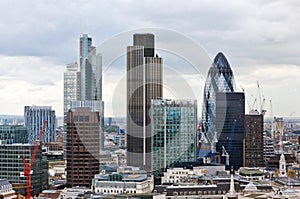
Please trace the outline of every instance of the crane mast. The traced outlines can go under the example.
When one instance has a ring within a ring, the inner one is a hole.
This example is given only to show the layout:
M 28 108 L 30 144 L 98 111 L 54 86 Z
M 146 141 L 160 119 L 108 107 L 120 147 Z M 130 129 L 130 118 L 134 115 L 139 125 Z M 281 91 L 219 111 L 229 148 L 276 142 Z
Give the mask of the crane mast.
M 34 148 L 34 150 L 29 163 L 27 163 L 25 158 L 23 156 L 22 160 L 24 167 L 24 176 L 26 176 L 26 198 L 29 199 L 31 198 L 31 177 L 32 171 L 31 169 L 33 165 L 38 149 L 42 135 L 44 131 L 45 127 L 47 123 L 47 121 L 45 120 L 41 129 L 40 132 L 38 139 Z

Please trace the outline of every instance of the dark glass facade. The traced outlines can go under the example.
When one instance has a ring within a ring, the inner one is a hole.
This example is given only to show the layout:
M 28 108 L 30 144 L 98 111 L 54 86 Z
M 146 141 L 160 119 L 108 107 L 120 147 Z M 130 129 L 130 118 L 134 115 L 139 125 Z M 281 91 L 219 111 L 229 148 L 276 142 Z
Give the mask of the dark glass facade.
M 162 58 L 158 57 L 159 56 L 154 57 L 154 34 L 134 34 L 133 39 L 133 46 L 128 46 L 127 49 L 127 165 L 132 166 L 137 166 L 147 171 L 151 170 L 151 123 L 149 111 L 151 106 L 151 99 L 156 99 L 162 97 L 163 93 L 162 84 Z
M 17 143 L 28 143 L 28 131 L 26 127 L 19 125 L 0 125 L 0 141 L 2 141 L 2 143 L 10 144 Z
M 243 156 L 244 134 L 245 130 L 244 126 L 245 114 L 245 97 L 244 93 L 236 92 L 232 92 L 228 93 L 218 92 L 216 95 L 216 130 L 220 135 L 218 141 L 216 145 L 216 151 L 222 154 L 222 147 L 223 145 L 229 155 L 229 165 L 225 165 L 228 170 L 232 166 L 234 170 L 236 170 L 243 165 Z M 226 158 L 221 156 L 221 163 L 224 164 L 226 163 Z

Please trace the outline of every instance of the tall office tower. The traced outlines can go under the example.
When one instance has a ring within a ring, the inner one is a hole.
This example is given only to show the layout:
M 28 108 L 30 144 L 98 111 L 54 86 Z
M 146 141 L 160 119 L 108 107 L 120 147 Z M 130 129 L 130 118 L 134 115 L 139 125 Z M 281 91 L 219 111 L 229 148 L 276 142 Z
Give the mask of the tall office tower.
M 72 186 L 81 186 L 90 187 L 93 179 L 94 175 L 99 173 L 99 142 L 100 120 L 98 112 L 91 112 L 90 108 L 84 107 L 77 108 L 74 112 L 70 109 L 67 115 L 67 184 Z
M 163 96 L 162 79 L 162 58 L 155 56 L 154 38 L 153 34 L 145 33 L 147 34 L 133 34 L 133 46 L 128 46 L 127 49 L 127 164 L 131 166 L 136 166 L 149 171 L 151 168 L 151 123 L 149 111 L 151 104 L 151 99 L 156 99 Z
M 213 63 L 208 72 L 204 89 L 203 101 L 202 110 L 202 131 L 204 132 L 210 145 L 218 140 L 215 140 L 216 128 L 216 96 L 217 92 L 234 92 L 235 88 L 234 76 L 229 63 L 224 55 L 220 51 L 214 59 Z
M 79 70 L 78 71 L 78 66 L 77 62 L 73 62 L 75 63 L 67 64 L 66 66 L 66 70 L 64 73 L 64 115 L 66 116 L 67 113 L 70 108 L 70 102 L 75 100 L 78 99 L 77 93 L 79 92 L 77 91 L 78 87 L 77 82 L 78 84 L 77 78 Z
M 163 173 L 165 169 L 171 167 L 174 163 L 183 162 L 194 162 L 196 159 L 196 142 L 197 118 L 197 104 L 196 100 L 161 100 L 152 100 L 151 108 L 152 144 L 152 170 L 155 176 L 157 174 Z
M 71 64 L 67 65 L 67 71 L 64 76 L 65 77 L 64 86 L 65 87 L 64 104 L 65 121 L 64 123 L 66 127 L 66 116 L 69 110 L 75 111 L 76 108 L 82 107 L 86 107 L 90 108 L 93 112 L 98 112 L 100 118 L 100 122 L 99 135 L 101 135 L 101 141 L 100 146 L 103 151 L 104 147 L 104 136 L 103 132 L 104 122 L 104 104 L 102 100 L 102 59 L 101 54 L 97 53 L 96 47 L 92 46 L 92 38 L 87 35 L 89 34 L 81 34 L 79 41 L 79 64 Z M 64 145 L 66 149 L 67 142 L 66 138 L 64 138 Z M 70 96 L 68 96 L 68 91 L 70 91 Z
M 23 143 L 28 143 L 28 132 L 27 128 L 22 125 L 0 125 L 0 143 L 2 144 L 6 144 Z
M 253 112 L 252 114 L 246 115 L 245 116 L 245 141 L 244 162 L 244 166 L 247 167 L 263 167 L 264 165 L 264 161 L 263 157 L 264 153 L 263 136 L 263 115 L 258 113 Z
M 216 118 L 215 122 L 216 126 L 216 132 L 220 132 L 220 136 L 216 145 L 216 151 L 222 154 L 223 146 L 229 155 L 229 165 L 226 165 L 226 169 L 230 169 L 232 165 L 234 170 L 236 170 L 243 165 L 243 149 L 244 135 L 245 127 L 244 129 L 245 120 L 244 122 L 245 112 L 245 97 L 244 93 L 240 92 L 231 92 L 227 93 L 219 92 L 216 95 Z M 221 161 L 222 164 L 226 164 L 226 158 L 222 156 Z
M 13 186 L 17 193 L 21 193 L 21 194 L 25 195 L 26 191 L 26 178 L 24 175 L 24 167 L 22 161 L 22 157 L 25 158 L 27 163 L 29 163 L 34 151 L 35 144 L 0 144 L 0 179 L 7 179 Z M 36 196 L 44 190 L 49 188 L 48 183 L 49 182 L 48 177 L 48 161 L 42 157 L 42 147 L 40 146 L 37 152 L 36 157 L 32 166 L 31 183 L 31 193 Z
M 28 137 L 29 144 L 37 140 L 39 136 L 40 132 L 40 130 L 43 126 L 43 122 L 46 120 L 47 122 L 44 133 L 43 132 L 42 138 L 42 142 L 55 142 L 56 121 L 56 117 L 55 112 L 52 108 L 51 106 L 38 106 L 32 105 L 34 106 L 25 106 L 24 110 L 25 126 L 27 127 L 29 136 Z
M 102 100 L 102 58 L 101 54 L 97 53 L 96 48 L 97 47 L 92 46 L 92 38 L 87 35 L 88 34 L 84 34 L 80 37 L 79 48 L 80 48 L 79 52 L 80 76 L 81 76 L 80 80 L 81 88 L 80 92 L 81 94 L 81 99 L 79 100 Z

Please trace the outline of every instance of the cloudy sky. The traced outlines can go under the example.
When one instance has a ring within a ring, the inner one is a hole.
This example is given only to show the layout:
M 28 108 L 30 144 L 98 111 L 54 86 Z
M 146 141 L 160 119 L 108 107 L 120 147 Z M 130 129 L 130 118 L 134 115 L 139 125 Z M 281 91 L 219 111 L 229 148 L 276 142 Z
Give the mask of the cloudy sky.
M 220 51 L 224 52 L 230 63 L 234 73 L 238 92 L 243 87 L 246 93 L 247 102 L 246 107 L 251 106 L 258 94 L 257 81 L 259 81 L 262 95 L 266 100 L 265 107 L 268 111 L 270 106 L 269 100 L 273 101 L 273 114 L 280 116 L 300 116 L 300 22 L 300 4 L 299 0 L 265 1 L 253 0 L 249 1 L 229 0 L 225 2 L 220 0 L 184 1 L 165 0 L 161 1 L 139 1 L 127 0 L 121 1 L 103 0 L 99 1 L 87 0 L 57 1 L 51 0 L 39 1 L 30 0 L 26 1 L 2 0 L 0 4 L 0 26 L 1 30 L 0 45 L 0 114 L 13 114 L 22 115 L 24 105 L 51 105 L 61 117 L 63 108 L 63 73 L 66 64 L 78 60 L 78 40 L 80 33 L 87 33 L 92 36 L 94 45 L 98 46 L 125 32 L 145 28 L 155 28 L 169 30 L 189 39 L 201 47 L 211 59 Z M 124 114 L 124 108 L 120 111 L 112 110 L 114 104 L 121 106 L 119 101 L 114 100 L 125 98 L 125 94 L 122 89 L 125 66 L 125 61 L 123 67 L 109 70 L 104 75 L 104 99 L 106 103 L 106 115 L 112 116 Z M 193 93 L 201 105 L 204 80 L 207 74 L 196 74 L 191 69 L 187 74 L 182 73 L 188 64 L 182 63 L 182 70 L 173 71 L 172 67 L 167 67 L 166 71 L 170 70 L 190 86 Z M 167 95 L 178 97 L 174 92 L 177 81 L 172 81 L 170 75 L 165 78 L 166 82 L 172 82 L 165 89 Z M 169 66 L 175 63 L 179 66 L 181 62 L 174 57 L 165 55 L 164 63 Z M 131 40 L 125 40 L 122 45 L 114 44 L 121 48 L 126 49 L 126 45 L 131 45 Z M 198 51 L 190 54 L 190 59 L 198 58 Z M 163 46 L 164 39 L 157 37 L 158 45 Z M 120 66 L 124 60 L 121 55 L 116 62 Z M 165 52 L 161 51 L 159 55 L 163 56 Z M 111 50 L 116 46 L 110 46 Z

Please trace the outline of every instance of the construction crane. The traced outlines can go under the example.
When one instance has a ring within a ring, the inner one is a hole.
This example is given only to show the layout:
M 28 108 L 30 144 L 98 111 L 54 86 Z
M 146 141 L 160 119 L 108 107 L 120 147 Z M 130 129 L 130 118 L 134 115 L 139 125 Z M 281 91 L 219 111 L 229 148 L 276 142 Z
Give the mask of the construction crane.
M 26 176 L 26 198 L 29 199 L 31 198 L 31 177 L 32 171 L 31 169 L 33 165 L 38 149 L 42 135 L 44 131 L 45 127 L 47 123 L 46 119 L 43 123 L 38 139 L 36 142 L 36 144 L 32 155 L 29 163 L 27 163 L 25 158 L 23 156 L 22 160 L 24 167 L 24 176 Z
M 229 155 L 226 150 L 224 146 L 222 146 L 222 156 L 225 157 L 226 157 L 226 164 L 224 165 L 229 166 Z
M 265 98 L 264 97 L 262 102 L 262 100 L 260 88 L 259 82 L 257 80 L 258 93 L 260 109 L 259 111 L 261 115 L 262 114 L 264 116 L 266 112 L 265 108 L 264 110 L 263 107 L 265 102 Z
M 255 110 L 254 109 L 255 104 L 256 104 L 257 99 L 256 97 L 251 107 L 251 111 Z

